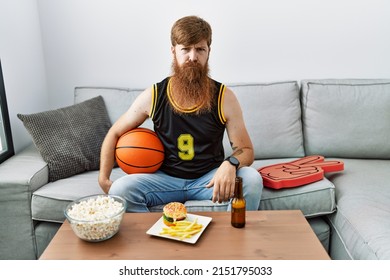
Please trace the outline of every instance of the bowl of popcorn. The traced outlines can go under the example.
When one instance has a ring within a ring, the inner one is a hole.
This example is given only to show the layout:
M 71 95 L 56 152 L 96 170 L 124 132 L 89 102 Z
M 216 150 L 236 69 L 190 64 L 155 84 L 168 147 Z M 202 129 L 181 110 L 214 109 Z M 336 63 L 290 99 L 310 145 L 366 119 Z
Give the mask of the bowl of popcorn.
M 126 207 L 126 202 L 121 196 L 107 195 L 94 195 L 81 198 L 70 203 L 66 208 L 64 212 L 65 216 L 69 222 L 75 234 L 83 240 L 94 242 L 104 241 L 114 236 L 118 232 Z

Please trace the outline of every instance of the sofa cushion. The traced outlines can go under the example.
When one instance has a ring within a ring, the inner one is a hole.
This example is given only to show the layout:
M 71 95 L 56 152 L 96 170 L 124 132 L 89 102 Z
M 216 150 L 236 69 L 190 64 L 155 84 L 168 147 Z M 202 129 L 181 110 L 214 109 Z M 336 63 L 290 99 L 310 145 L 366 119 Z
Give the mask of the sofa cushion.
M 97 182 L 98 171 L 90 171 L 50 183 L 45 185 L 33 193 L 32 200 L 32 216 L 34 220 L 57 222 L 64 222 L 64 211 L 69 202 L 82 197 L 90 195 L 103 193 Z M 260 206 L 260 210 L 272 210 L 301 209 L 303 213 L 306 217 L 315 217 L 331 213 L 335 210 L 334 185 L 326 179 L 301 187 L 277 191 L 270 189 L 264 188 Z M 185 204 L 189 212 L 216 211 L 227 211 L 228 207 L 228 203 L 214 203 L 208 200 L 201 201 L 187 201 Z M 126 174 L 119 168 L 114 168 L 111 178 L 114 180 Z M 150 211 L 157 212 L 162 211 L 163 205 L 159 205 L 150 208 Z M 257 162 L 257 164 L 269 164 L 268 160 L 263 162 Z
M 47 163 L 49 171 L 49 181 L 53 182 L 59 179 L 65 178 L 85 171 L 98 169 L 100 160 L 100 150 L 102 142 L 111 124 L 107 114 L 106 108 L 102 97 L 98 96 L 78 104 L 54 110 L 27 115 L 21 114 L 17 115 L 31 135 L 34 143 L 43 158 Z
M 32 200 L 32 218 L 37 221 L 57 222 L 61 223 L 65 220 L 64 211 L 67 205 L 72 201 L 82 197 L 97 194 L 104 194 L 98 183 L 98 171 L 91 171 L 75 175 L 69 178 L 64 179 L 49 183 L 45 185 L 33 193 Z M 228 203 L 213 203 L 210 201 L 187 201 L 185 204 L 189 212 L 204 211 L 226 211 Z M 111 179 L 115 180 L 126 174 L 119 168 L 114 168 L 111 175 Z M 149 210 L 156 212 L 162 211 L 163 205 L 157 205 Z
M 136 98 L 143 90 L 141 89 L 115 88 L 101 87 L 76 87 L 74 93 L 74 103 L 76 104 L 95 97 L 101 95 L 105 103 L 108 115 L 112 124 L 123 114 L 127 111 Z M 141 126 L 151 129 L 153 128 L 153 124 L 151 120 L 147 119 L 145 123 Z
M 389 193 L 390 171 L 390 163 L 388 160 L 348 159 L 343 159 L 346 169 L 342 173 L 327 175 L 329 179 L 336 185 L 336 194 L 337 212 L 330 216 L 330 222 L 333 228 L 332 235 L 343 241 L 340 247 L 331 250 L 332 254 L 331 257 L 335 259 L 345 258 L 345 254 L 351 259 L 373 259 L 390 260 L 390 197 Z M 331 248 L 335 243 L 332 236 Z M 343 250 L 339 249 L 344 246 Z
M 65 219 L 64 212 L 67 205 L 71 202 L 82 197 L 98 194 L 104 194 L 98 183 L 98 171 L 89 171 L 67 178 L 46 184 L 33 193 L 31 209 L 33 219 L 39 221 L 57 222 L 62 223 Z M 111 177 L 114 180 L 126 174 L 119 168 L 114 168 Z
M 334 212 L 336 208 L 335 199 L 335 188 L 334 184 L 325 178 L 322 180 L 298 187 L 278 190 L 268 188 L 264 188 L 260 205 L 260 210 L 281 210 L 300 209 L 307 218 L 326 215 Z
M 332 213 L 336 210 L 335 195 L 335 185 L 326 178 L 312 183 L 296 187 L 283 189 L 275 189 L 264 187 L 260 204 L 260 210 L 279 210 L 300 209 L 307 218 L 321 216 Z M 267 166 L 279 163 L 288 162 L 296 159 L 281 159 L 259 160 L 255 161 L 253 165 L 256 169 Z
M 307 80 L 302 82 L 302 107 L 305 150 L 307 154 L 319 154 L 324 156 L 352 158 L 373 158 L 390 159 L 390 80 Z
M 235 93 L 240 103 L 247 129 L 253 143 L 256 159 L 280 158 L 293 157 L 300 157 L 304 156 L 302 127 L 301 120 L 301 111 L 299 97 L 299 87 L 296 81 L 281 82 L 258 84 L 240 84 L 227 86 Z M 229 142 L 225 136 L 224 146 L 227 154 L 231 154 L 231 148 Z

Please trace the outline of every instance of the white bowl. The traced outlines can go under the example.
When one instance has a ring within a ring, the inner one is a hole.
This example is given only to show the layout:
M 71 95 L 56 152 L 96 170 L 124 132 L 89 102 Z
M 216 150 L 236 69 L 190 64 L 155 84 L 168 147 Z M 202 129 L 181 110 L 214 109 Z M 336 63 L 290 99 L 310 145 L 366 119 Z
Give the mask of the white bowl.
M 92 242 L 97 242 L 106 240 L 115 235 L 118 231 L 124 214 L 126 209 L 126 202 L 121 196 L 107 195 L 91 195 L 71 202 L 64 211 L 65 216 L 69 222 L 75 234 L 81 239 Z

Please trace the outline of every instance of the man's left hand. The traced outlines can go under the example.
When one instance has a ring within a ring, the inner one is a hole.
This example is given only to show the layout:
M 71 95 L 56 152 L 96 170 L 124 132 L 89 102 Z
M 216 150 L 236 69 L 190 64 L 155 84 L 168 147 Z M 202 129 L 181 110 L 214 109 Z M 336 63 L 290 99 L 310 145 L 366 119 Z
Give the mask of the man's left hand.
M 235 184 L 236 172 L 236 167 L 232 165 L 228 162 L 224 161 L 217 170 L 211 181 L 206 185 L 207 188 L 214 187 L 212 201 L 221 203 L 229 201 L 234 195 Z

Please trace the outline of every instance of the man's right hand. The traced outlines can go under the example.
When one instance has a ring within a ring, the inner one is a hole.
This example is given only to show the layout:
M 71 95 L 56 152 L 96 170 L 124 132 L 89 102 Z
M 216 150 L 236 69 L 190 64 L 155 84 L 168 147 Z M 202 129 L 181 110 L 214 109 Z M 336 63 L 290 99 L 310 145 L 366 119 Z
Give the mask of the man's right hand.
M 113 182 L 111 180 L 107 179 L 99 179 L 99 182 L 100 186 L 105 193 L 108 194 L 109 191 Z

